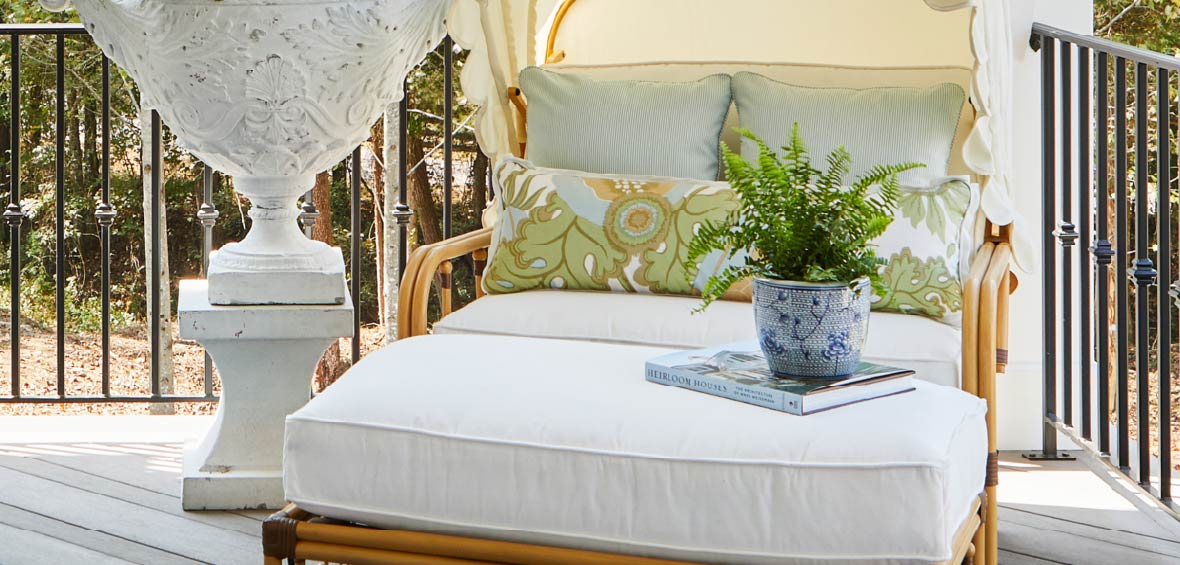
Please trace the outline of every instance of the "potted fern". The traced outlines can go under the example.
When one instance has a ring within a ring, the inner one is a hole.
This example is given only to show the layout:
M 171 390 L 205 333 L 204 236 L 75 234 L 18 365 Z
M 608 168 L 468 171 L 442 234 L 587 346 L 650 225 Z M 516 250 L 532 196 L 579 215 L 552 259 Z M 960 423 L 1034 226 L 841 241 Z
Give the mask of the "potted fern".
M 834 377 L 852 374 L 858 367 L 868 322 L 872 289 L 881 284 L 878 269 L 881 262 L 870 242 L 882 235 L 891 222 L 899 193 L 897 175 L 921 164 L 878 165 L 848 184 L 851 158 L 842 147 L 827 155 L 825 171 L 814 167 L 796 126 L 781 156 L 747 130 L 738 131 L 758 145 L 758 160 L 753 164 L 725 148 L 724 155 L 729 182 L 740 198 L 740 206 L 722 222 L 702 225 L 689 247 L 689 264 L 698 264 L 706 254 L 720 249 L 729 265 L 707 281 L 703 289 L 702 310 L 740 280 L 753 277 L 753 306 L 760 345 L 774 373 L 806 377 Z

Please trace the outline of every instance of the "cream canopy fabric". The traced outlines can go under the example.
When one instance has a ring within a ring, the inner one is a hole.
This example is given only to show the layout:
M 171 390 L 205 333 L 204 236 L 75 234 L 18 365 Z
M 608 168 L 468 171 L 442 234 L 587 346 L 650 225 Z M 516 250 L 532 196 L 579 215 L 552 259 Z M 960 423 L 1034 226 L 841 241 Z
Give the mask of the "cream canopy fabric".
M 971 100 L 977 114 L 963 150 L 962 160 L 984 187 L 982 208 L 988 219 L 998 225 L 1019 224 L 1009 187 L 1013 55 L 1017 46 L 1011 29 L 1010 0 L 704 0 L 580 0 L 569 7 L 555 40 L 554 52 L 563 55 L 561 65 L 629 65 L 658 63 L 768 63 L 823 67 L 861 67 L 873 69 L 946 68 L 972 70 Z M 505 95 L 523 67 L 544 63 L 547 37 L 562 0 L 453 0 L 448 26 L 454 41 L 471 51 L 461 77 L 467 99 L 481 107 L 475 128 L 482 149 L 495 159 L 514 153 L 518 147 L 513 110 Z M 1032 266 L 1031 248 L 1014 233 L 1017 263 Z

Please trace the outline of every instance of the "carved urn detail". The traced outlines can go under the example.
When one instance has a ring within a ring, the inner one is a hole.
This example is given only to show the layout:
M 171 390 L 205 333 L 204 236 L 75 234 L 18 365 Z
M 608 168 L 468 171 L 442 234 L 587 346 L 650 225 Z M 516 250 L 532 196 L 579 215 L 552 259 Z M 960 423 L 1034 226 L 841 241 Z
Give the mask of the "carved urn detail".
M 182 147 L 214 168 L 234 177 L 236 190 L 251 200 L 252 225 L 244 241 L 225 245 L 212 257 L 209 272 L 209 297 L 214 304 L 338 304 L 344 302 L 344 266 L 340 249 L 304 238 L 296 223 L 298 198 L 314 185 L 314 176 L 343 159 L 369 136 L 369 129 L 387 105 L 399 99 L 405 74 L 431 51 L 445 34 L 446 0 L 40 0 L 50 10 L 75 9 L 99 47 L 139 85 L 144 106 L 157 110 Z

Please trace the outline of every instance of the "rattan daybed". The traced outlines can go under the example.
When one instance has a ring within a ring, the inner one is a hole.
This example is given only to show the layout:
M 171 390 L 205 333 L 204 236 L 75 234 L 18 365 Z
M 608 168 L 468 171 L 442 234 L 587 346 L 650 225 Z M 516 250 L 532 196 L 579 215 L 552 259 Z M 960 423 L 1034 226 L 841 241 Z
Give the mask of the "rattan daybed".
M 434 431 L 427 435 L 442 443 L 411 457 L 407 447 L 393 442 L 402 455 L 389 455 L 374 434 L 404 432 L 409 424 L 398 419 L 404 416 L 427 422 L 432 414 L 415 394 L 439 394 L 436 384 L 420 375 L 431 354 L 437 361 L 435 379 L 444 379 L 458 371 L 477 371 L 481 359 L 528 346 L 545 354 L 559 355 L 564 347 L 585 359 L 587 368 L 610 366 L 612 355 L 602 341 L 630 344 L 635 351 L 644 352 L 646 347 L 692 347 L 719 335 L 687 318 L 677 318 L 655 344 L 605 328 L 619 321 L 602 320 L 598 330 L 544 323 L 547 316 L 558 319 L 571 313 L 561 308 L 596 308 L 567 302 L 544 304 L 546 293 L 519 293 L 516 298 L 480 295 L 472 305 L 452 313 L 451 296 L 453 261 L 470 255 L 477 273 L 482 271 L 493 236 L 489 227 L 436 244 L 417 248 L 409 259 L 401 285 L 398 314 L 399 342 L 369 357 L 307 409 L 288 419 L 288 499 L 307 499 L 273 515 L 264 523 L 264 551 L 267 564 L 278 564 L 285 559 L 356 563 L 495 563 L 550 564 L 629 563 L 634 565 L 687 562 L 639 555 L 677 555 L 674 547 L 668 553 L 652 550 L 658 543 L 637 548 L 628 546 L 623 537 L 569 542 L 560 536 L 535 535 L 537 531 L 514 531 L 509 524 L 469 524 L 387 514 L 378 501 L 363 509 L 354 499 L 351 510 L 346 507 L 350 496 L 364 496 L 348 490 L 385 481 L 398 486 L 403 508 L 434 508 L 439 500 L 419 500 L 410 493 L 445 498 L 451 491 L 414 491 L 400 466 L 447 471 L 457 467 L 435 466 L 433 457 L 445 458 L 457 452 L 445 442 L 467 439 L 463 434 Z M 937 534 L 946 550 L 941 558 L 922 560 L 910 555 L 873 562 L 997 563 L 996 490 L 998 471 L 996 444 L 996 377 L 1006 362 L 1008 298 L 1016 283 L 1011 271 L 1019 246 L 1014 251 L 1012 226 L 997 225 L 1011 220 L 1003 177 L 1002 150 L 988 139 L 985 145 L 992 170 L 980 171 L 978 159 L 966 158 L 957 166 L 993 196 L 985 199 L 978 223 L 979 245 L 963 272 L 961 328 L 953 331 L 933 330 L 944 342 L 952 335 L 958 351 L 936 353 L 921 372 L 937 372 L 936 367 L 951 367 L 932 380 L 954 385 L 982 400 L 979 418 L 985 422 L 986 437 L 979 436 L 979 452 L 969 457 L 940 456 L 951 467 L 954 461 L 977 461 L 983 492 L 971 495 L 965 514 L 943 515 L 947 535 Z M 523 19 L 520 7 L 529 5 L 528 0 L 502 2 L 456 2 L 452 16 L 452 32 L 461 43 L 474 48 L 469 66 L 492 60 L 492 67 L 512 67 L 504 61 L 528 54 L 531 43 L 516 45 L 492 36 L 528 19 L 527 30 L 541 29 L 553 3 L 553 20 L 543 58 L 551 69 L 611 76 L 618 73 L 630 79 L 654 71 L 656 80 L 670 80 L 687 65 L 699 65 L 698 74 L 731 68 L 774 67 L 773 63 L 735 63 L 724 60 L 701 63 L 641 63 L 642 59 L 602 65 L 572 59 L 573 46 L 596 33 L 582 29 L 567 42 L 559 41 L 558 29 L 576 22 L 603 22 L 603 14 L 578 14 L 574 0 L 535 3 L 539 12 Z M 469 97 L 486 105 L 481 124 L 481 142 L 486 152 L 501 155 L 524 152 L 527 103 L 505 76 L 513 78 L 519 69 L 491 69 L 484 93 L 464 82 Z M 979 57 L 990 45 L 993 58 L 1008 58 L 1008 33 L 994 3 L 944 0 L 894 0 L 881 7 L 888 14 L 919 15 L 918 11 L 934 8 L 956 16 L 950 19 L 971 57 Z M 828 74 L 814 64 L 787 65 L 786 73 L 822 81 L 827 75 L 856 86 L 894 80 L 910 84 L 956 76 L 962 81 L 979 83 L 1005 68 L 975 60 L 972 65 L 952 67 L 879 63 L 889 57 L 876 54 L 868 67 L 840 66 Z M 970 113 L 957 148 L 1001 131 L 1003 106 L 999 99 L 989 106 L 973 88 Z M 333 480 L 310 469 L 323 464 L 338 466 L 343 489 L 325 489 L 323 493 L 343 493 L 337 502 L 312 500 L 319 487 Z M 435 334 L 467 334 L 429 336 L 428 306 L 433 288 L 439 290 L 444 316 L 450 316 L 434 326 Z M 301 446 L 311 441 L 320 441 L 322 462 L 292 456 L 293 443 Z M 418 405 L 397 404 L 382 414 L 372 397 L 382 394 L 417 399 Z M 893 504 L 894 515 L 929 512 L 918 502 Z M 843 532 L 850 539 L 870 538 L 890 529 L 883 522 L 881 528 Z M 383 461 L 381 465 L 355 465 L 335 457 L 362 456 Z M 529 313 L 497 327 L 505 312 L 521 310 L 522 303 Z M 740 563 L 740 558 L 705 552 L 702 559 Z M 472 414 L 470 422 L 490 427 L 496 423 L 482 414 Z M 627 301 L 636 295 L 615 295 L 620 311 L 631 309 Z M 403 388 L 383 388 L 382 377 L 394 381 L 404 377 Z M 526 430 L 521 441 L 513 443 L 511 433 L 494 447 L 531 441 Z M 469 493 L 475 504 L 494 504 L 480 497 L 495 493 Z M 507 383 L 493 366 L 488 377 L 492 383 Z M 666 305 L 653 303 L 634 310 L 651 313 Z M 470 460 L 488 465 L 503 454 Z M 615 10 L 635 8 L 635 3 L 613 3 Z M 586 390 L 583 398 L 593 399 L 603 391 Z M 806 418 L 792 421 L 791 426 L 808 426 Z M 316 508 L 329 510 L 327 519 L 314 513 Z M 563 517 L 554 515 L 554 528 L 564 524 Z M 753 0 L 748 3 L 770 9 L 768 3 Z M 472 20 L 484 32 L 471 34 Z M 471 386 L 480 381 L 460 378 L 459 382 Z M 564 338 L 549 346 L 542 338 Z M 527 515 L 536 508 L 521 508 L 518 514 Z M 447 410 L 440 410 L 439 421 L 446 421 Z M 356 413 L 350 415 L 347 402 L 354 403 Z M 587 6 L 608 0 L 583 0 Z M 554 421 L 563 421 L 564 415 L 554 412 Z M 496 403 L 495 395 L 488 395 L 489 406 Z M 578 418 L 577 410 L 571 408 L 569 418 Z M 660 57 L 668 49 L 652 49 Z M 446 480 L 438 476 L 412 479 Z M 558 509 L 564 502 L 548 501 Z M 881 410 L 892 406 L 881 400 Z M 698 402 L 686 397 L 677 401 Z M 882 328 L 895 322 L 882 321 Z

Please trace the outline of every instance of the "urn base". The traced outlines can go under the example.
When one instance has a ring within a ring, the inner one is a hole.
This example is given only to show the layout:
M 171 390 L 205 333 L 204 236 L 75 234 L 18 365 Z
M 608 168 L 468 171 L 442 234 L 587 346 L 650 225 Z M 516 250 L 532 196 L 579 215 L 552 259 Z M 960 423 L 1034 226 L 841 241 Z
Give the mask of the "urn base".
M 259 270 L 225 265 L 218 261 L 218 255 L 233 254 L 235 244 L 230 244 L 217 251 L 211 259 L 208 274 L 208 299 L 212 305 L 268 305 L 279 304 L 302 305 L 337 305 L 345 303 L 346 289 L 345 266 L 340 248 L 324 245 L 319 266 L 293 267 L 281 270 Z

